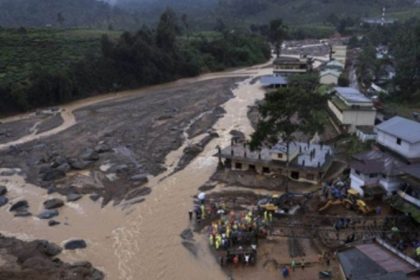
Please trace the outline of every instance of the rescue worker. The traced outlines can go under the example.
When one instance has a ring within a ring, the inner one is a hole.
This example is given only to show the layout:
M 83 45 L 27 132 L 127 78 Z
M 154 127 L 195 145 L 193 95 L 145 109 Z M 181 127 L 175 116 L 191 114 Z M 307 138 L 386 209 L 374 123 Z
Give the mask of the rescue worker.
M 250 255 L 249 254 L 245 254 L 244 258 L 245 260 L 245 264 L 248 265 L 249 265 Z
M 291 264 L 292 271 L 295 271 L 296 265 L 296 263 L 294 259 L 292 259 Z
M 264 212 L 264 222 L 267 223 L 268 221 L 268 213 L 266 209 Z
M 205 208 L 204 204 L 201 204 L 200 208 L 201 210 L 201 215 L 204 220 L 205 218 Z
M 209 242 L 210 246 L 213 246 L 214 244 L 214 236 L 212 233 L 209 237 Z
M 287 266 L 284 266 L 282 270 L 282 274 L 284 278 L 288 278 L 289 274 L 289 270 L 288 270 Z
M 271 223 L 273 219 L 273 215 L 271 211 L 269 211 L 268 214 L 268 218 L 270 223 Z

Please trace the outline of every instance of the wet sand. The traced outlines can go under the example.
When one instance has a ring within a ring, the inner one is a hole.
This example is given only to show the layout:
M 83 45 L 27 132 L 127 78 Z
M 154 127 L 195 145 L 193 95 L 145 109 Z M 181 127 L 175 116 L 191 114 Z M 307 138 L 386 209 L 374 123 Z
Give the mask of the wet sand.
M 251 76 L 244 81 L 240 82 L 233 92 L 234 97 L 223 105 L 226 113 L 213 127 L 220 137 L 213 139 L 195 159 L 182 170 L 176 173 L 171 174 L 182 154 L 186 144 L 167 155 L 166 163 L 167 171 L 151 179 L 147 185 L 153 192 L 140 204 L 101 207 L 101 202 L 92 202 L 87 196 L 77 202 L 68 204 L 60 210 L 59 222 L 68 223 L 55 227 L 47 227 L 46 222 L 35 218 L 15 218 L 3 208 L 0 212 L 1 225 L 0 232 L 24 239 L 46 239 L 61 244 L 71 238 L 83 238 L 89 243 L 87 249 L 61 253 L 60 258 L 66 261 L 88 260 L 99 269 L 105 272 L 107 279 L 227 279 L 225 275 L 208 251 L 207 242 L 200 236 L 196 236 L 198 253 L 196 257 L 183 247 L 179 234 L 189 226 L 187 211 L 192 207 L 192 196 L 197 193 L 197 189 L 209 179 L 217 168 L 217 159 L 213 157 L 218 145 L 223 146 L 229 144 L 231 136 L 229 132 L 234 129 L 239 130 L 248 135 L 253 131 L 247 116 L 248 106 L 253 105 L 256 100 L 263 98 L 264 92 L 260 87 L 259 83 L 251 84 L 250 81 L 257 76 L 270 74 L 271 70 L 264 65 L 218 74 L 211 74 L 192 79 L 186 79 L 158 87 L 167 87 L 209 79 L 223 78 L 229 76 Z M 102 96 L 80 101 L 64 106 L 61 115 L 64 121 L 60 126 L 36 135 L 29 135 L 12 142 L 0 145 L 1 149 L 58 134 L 78 123 L 74 113 L 78 109 L 104 101 L 143 94 L 141 90 L 125 92 L 113 95 Z M 15 175 L 11 177 L 5 176 L 0 177 L 0 183 L 5 184 L 9 187 L 11 200 L 23 197 L 29 201 L 32 213 L 36 214 L 41 208 L 42 203 L 48 196 L 44 190 L 25 183 L 21 177 Z M 200 136 L 190 139 L 190 144 L 200 140 Z

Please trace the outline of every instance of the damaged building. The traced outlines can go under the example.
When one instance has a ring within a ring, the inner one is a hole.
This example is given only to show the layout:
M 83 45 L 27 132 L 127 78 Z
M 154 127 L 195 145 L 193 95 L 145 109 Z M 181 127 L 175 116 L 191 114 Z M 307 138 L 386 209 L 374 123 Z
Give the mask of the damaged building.
M 259 150 L 252 151 L 246 143 L 235 143 L 233 141 L 231 146 L 219 151 L 219 157 L 221 162 L 225 167 L 233 170 L 248 171 L 253 171 L 260 174 L 273 175 L 280 175 L 287 176 L 293 180 L 315 184 L 320 183 L 331 165 L 333 157 L 333 149 L 327 145 L 299 142 L 291 142 L 288 149 L 286 143 L 280 142 L 272 147 L 265 147 Z

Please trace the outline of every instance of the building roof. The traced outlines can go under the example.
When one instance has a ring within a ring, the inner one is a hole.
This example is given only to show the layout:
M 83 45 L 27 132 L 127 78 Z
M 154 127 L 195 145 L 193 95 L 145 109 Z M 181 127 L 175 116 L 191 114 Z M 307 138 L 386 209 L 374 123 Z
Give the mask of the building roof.
M 285 76 L 277 75 L 268 75 L 270 76 L 265 76 L 261 77 L 260 81 L 261 83 L 264 87 L 276 85 L 287 85 L 288 83 L 287 78 L 283 77 Z
M 330 159 L 333 154 L 333 151 L 331 147 L 327 145 L 322 145 L 310 143 L 296 142 L 297 141 L 289 143 L 289 157 L 293 166 L 298 166 L 304 168 L 314 168 L 318 169 L 323 168 Z M 251 151 L 248 146 L 241 143 L 230 146 L 221 151 L 221 158 L 232 158 L 245 160 L 247 161 L 271 163 L 275 164 L 279 161 L 273 160 L 272 155 L 280 153 L 286 154 L 287 150 L 287 144 L 280 142 L 270 148 L 265 147 L 259 150 Z
M 400 117 L 396 116 L 376 126 L 376 129 L 386 133 L 392 135 L 412 144 L 420 142 L 420 123 L 415 121 Z
M 321 71 L 320 74 L 321 78 L 323 76 L 330 75 L 334 76 L 338 78 L 341 74 L 342 73 L 338 71 L 333 69 L 326 69 L 328 70 Z
M 358 154 L 352 155 L 354 160 L 350 163 L 350 167 L 362 173 L 367 174 L 379 173 L 384 174 L 388 176 L 402 175 L 403 173 L 402 169 L 406 164 L 394 157 L 388 154 L 381 151 L 371 150 L 373 151 L 363 152 Z
M 349 279 L 351 274 L 351 280 L 389 280 L 387 279 L 399 280 L 408 279 L 406 275 L 416 270 L 416 267 L 396 254 L 387 249 L 385 245 L 381 245 L 375 242 L 376 243 L 362 244 L 338 253 L 338 258 L 345 274 Z
M 280 64 L 305 64 L 307 63 L 307 59 L 305 58 L 301 58 L 285 56 L 279 56 L 281 57 L 277 57 L 274 61 L 273 64 L 277 65 Z
M 407 174 L 415 178 L 420 180 L 420 164 L 414 164 L 412 165 L 407 165 L 402 167 L 401 170 L 402 171 Z
M 325 66 L 327 69 L 331 68 L 335 68 L 344 69 L 344 64 L 343 64 L 340 62 L 336 60 L 332 60 L 328 62 L 325 65 Z
M 372 101 L 365 96 L 356 89 L 348 87 L 335 87 L 335 90 L 338 95 L 344 100 L 349 103 L 368 104 L 372 104 Z

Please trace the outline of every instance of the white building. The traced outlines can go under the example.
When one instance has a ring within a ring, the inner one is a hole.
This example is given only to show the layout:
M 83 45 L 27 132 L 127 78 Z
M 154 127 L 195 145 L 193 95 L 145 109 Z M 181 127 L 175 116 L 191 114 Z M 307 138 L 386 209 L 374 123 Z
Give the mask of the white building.
M 329 85 L 336 85 L 338 84 L 338 80 L 341 74 L 339 71 L 331 69 L 326 69 L 328 70 L 321 71 L 320 74 L 320 84 Z
M 392 151 L 397 153 L 409 161 L 416 161 L 420 160 L 420 123 L 415 121 L 396 116 L 380 124 L 375 128 L 377 135 L 377 143 L 383 146 Z
M 400 169 L 406 166 L 406 164 L 394 157 L 381 151 L 370 151 L 354 155 L 350 165 L 351 169 L 350 177 L 351 181 L 351 187 L 355 190 L 362 196 L 375 192 L 375 187 L 381 187 L 386 194 L 390 194 L 398 190 L 399 187 L 402 182 L 400 177 L 403 173 Z
M 334 116 L 337 123 L 343 131 L 351 132 L 351 133 L 355 132 L 357 126 L 375 126 L 376 111 L 371 100 L 369 99 L 357 90 L 353 88 L 345 87 L 336 87 L 334 96 L 328 101 L 328 107 Z
M 337 61 L 343 64 L 344 65 L 346 64 L 347 54 L 347 46 L 343 45 L 334 45 L 332 48 L 332 58 Z

